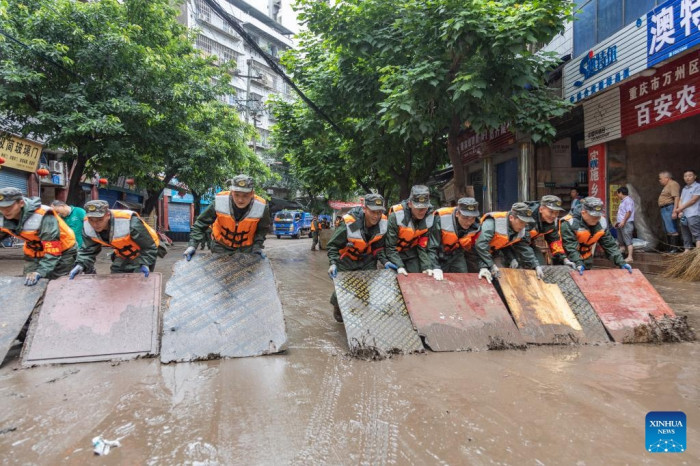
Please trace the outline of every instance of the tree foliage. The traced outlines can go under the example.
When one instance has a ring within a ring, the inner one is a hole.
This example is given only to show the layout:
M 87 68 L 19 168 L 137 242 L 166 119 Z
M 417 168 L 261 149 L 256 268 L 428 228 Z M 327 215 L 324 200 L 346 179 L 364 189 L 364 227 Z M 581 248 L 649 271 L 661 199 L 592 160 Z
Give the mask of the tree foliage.
M 69 186 L 69 201 L 76 198 L 81 178 L 86 169 L 106 174 L 133 176 L 140 187 L 146 187 L 151 197 L 147 211 L 154 205 L 160 192 L 173 177 L 193 186 L 209 180 L 213 183 L 226 171 L 251 168 L 265 172 L 246 144 L 247 129 L 234 111 L 217 102 L 216 96 L 233 93 L 228 72 L 232 66 L 214 66 L 214 57 L 205 57 L 196 50 L 186 28 L 177 22 L 178 6 L 170 0 L 102 0 L 98 2 L 77 2 L 70 0 L 7 0 L 7 12 L 0 20 L 2 31 L 22 44 L 6 38 L 0 42 L 0 112 L 5 117 L 3 125 L 9 131 L 43 139 L 49 147 L 64 148 L 76 162 Z
M 532 53 L 537 44 L 549 41 L 571 15 L 571 3 L 565 0 L 536 0 L 527 2 L 484 0 L 350 0 L 333 3 L 299 0 L 299 15 L 309 30 L 300 36 L 300 47 L 285 57 L 285 63 L 306 92 L 343 129 L 343 134 L 333 133 L 328 123 L 300 104 L 278 105 L 276 141 L 303 179 L 320 189 L 324 180 L 333 188 L 347 190 L 371 184 L 375 187 L 397 185 L 403 197 L 412 183 L 424 181 L 432 170 L 448 160 L 456 167 L 461 166 L 457 149 L 457 136 L 467 122 L 476 132 L 506 124 L 530 134 L 534 142 L 553 137 L 554 129 L 548 120 L 565 112 L 567 104 L 550 93 L 544 84 L 546 72 L 555 64 L 551 55 Z M 455 187 L 462 193 L 465 185 L 461 170 L 455 170 Z

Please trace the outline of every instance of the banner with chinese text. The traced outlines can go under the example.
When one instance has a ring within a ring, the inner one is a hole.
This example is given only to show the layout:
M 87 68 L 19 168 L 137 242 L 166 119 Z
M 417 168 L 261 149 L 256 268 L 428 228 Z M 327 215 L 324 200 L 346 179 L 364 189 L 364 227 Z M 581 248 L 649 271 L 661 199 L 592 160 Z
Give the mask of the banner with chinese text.
M 501 150 L 515 142 L 515 136 L 509 129 L 509 125 L 505 124 L 497 128 L 477 134 L 471 129 L 463 133 L 459 136 L 458 149 L 464 165 L 478 160 L 482 157 Z
M 696 94 L 700 87 L 700 51 L 695 51 L 679 59 L 660 67 L 652 77 L 640 77 L 622 85 L 620 94 L 621 104 L 622 131 L 623 137 L 636 132 L 659 126 L 700 113 L 700 103 Z
M 597 197 L 607 204 L 606 177 L 606 143 L 590 146 L 588 149 L 588 164 L 589 196 Z
M 5 159 L 4 167 L 13 168 L 19 170 L 30 172 L 34 172 L 38 167 L 39 158 L 43 149 L 40 144 L 5 133 L 0 133 L 0 156 Z
M 669 0 L 647 13 L 647 61 L 649 67 L 666 60 L 700 43 L 700 0 Z

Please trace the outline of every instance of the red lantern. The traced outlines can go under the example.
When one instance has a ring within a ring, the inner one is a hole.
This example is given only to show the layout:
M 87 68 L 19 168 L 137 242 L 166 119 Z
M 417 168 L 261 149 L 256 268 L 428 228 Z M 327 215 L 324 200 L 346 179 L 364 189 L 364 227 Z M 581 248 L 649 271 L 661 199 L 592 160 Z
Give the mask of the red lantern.
M 106 185 L 108 184 L 108 180 L 105 178 L 100 178 L 99 180 L 99 184 L 102 185 Z
M 125 181 L 127 185 L 132 186 L 135 184 L 135 180 L 133 178 L 129 178 L 125 180 Z
M 0 165 L 4 164 L 5 163 L 5 159 L 2 157 L 0 157 Z
M 49 175 L 50 173 L 48 169 L 44 168 L 41 168 L 36 171 L 36 173 L 41 177 L 45 177 Z

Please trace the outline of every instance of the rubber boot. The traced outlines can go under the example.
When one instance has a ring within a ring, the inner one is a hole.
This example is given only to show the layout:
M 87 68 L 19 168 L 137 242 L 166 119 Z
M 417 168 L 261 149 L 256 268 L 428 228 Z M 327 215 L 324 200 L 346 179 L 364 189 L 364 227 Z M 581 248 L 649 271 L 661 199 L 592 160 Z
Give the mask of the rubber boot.
M 680 235 L 672 235 L 670 236 L 669 237 L 669 242 L 671 246 L 670 250 L 669 252 L 673 254 L 680 253 L 683 249 L 681 245 L 680 239 Z
M 336 321 L 340 323 L 342 323 L 343 322 L 343 318 L 339 307 L 338 305 L 334 305 L 334 311 L 333 315 Z

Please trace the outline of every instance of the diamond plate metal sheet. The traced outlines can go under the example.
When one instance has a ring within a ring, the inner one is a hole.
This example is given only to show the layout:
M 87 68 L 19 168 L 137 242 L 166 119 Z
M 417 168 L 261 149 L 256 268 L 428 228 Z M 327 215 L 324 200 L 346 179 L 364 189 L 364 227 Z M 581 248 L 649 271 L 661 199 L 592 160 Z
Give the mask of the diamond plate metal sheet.
M 255 254 L 222 255 L 218 254 L 198 254 L 189 262 L 182 260 L 175 264 L 173 275 L 166 285 L 166 294 L 171 297 L 164 316 L 161 361 L 165 363 L 176 361 L 191 361 L 224 357 L 247 357 L 280 352 L 286 350 L 287 338 L 283 313 L 271 267 L 268 261 Z
M 631 275 L 627 270 L 613 269 L 585 271 L 583 275 L 572 271 L 571 275 L 598 315 L 612 337 L 614 341 L 624 343 L 639 343 L 657 341 L 647 330 L 648 325 L 652 323 L 652 317 L 657 320 L 667 317 L 675 317 L 674 313 L 668 305 L 640 271 L 635 269 Z
M 444 275 L 444 280 L 439 282 L 424 274 L 398 275 L 398 280 L 408 312 L 414 325 L 428 348 L 434 351 L 477 351 L 491 349 L 524 348 L 525 342 L 493 285 L 483 280 L 479 280 L 477 274 L 449 273 Z
M 563 295 L 572 311 L 581 325 L 589 343 L 609 343 L 611 339 L 595 311 L 574 280 L 571 275 L 571 268 L 566 266 L 544 266 L 545 282 L 558 285 Z
M 549 284 L 537 279 L 534 270 L 510 269 L 501 269 L 501 276 L 498 280 L 511 313 L 521 333 L 526 341 L 533 344 L 558 344 L 587 343 L 586 338 L 582 328 L 557 285 Z
M 48 281 L 44 280 L 40 280 L 38 284 L 34 286 L 24 286 L 25 277 L 0 277 L 0 301 L 1 305 L 0 316 L 0 364 L 4 360 L 14 341 L 20 333 L 30 316 L 38 301 L 44 294 Z
M 73 281 L 64 276 L 48 284 L 42 307 L 31 325 L 28 339 L 23 352 L 23 366 L 54 363 L 63 363 L 128 359 L 158 354 L 159 319 L 161 292 L 161 273 L 151 273 L 147 279 L 141 274 L 79 275 Z
M 398 284 L 395 272 L 388 270 L 372 271 L 340 272 L 334 281 L 335 289 L 343 318 L 351 354 L 361 357 L 376 357 L 381 358 L 391 354 L 421 352 L 425 350 L 409 318 Z

